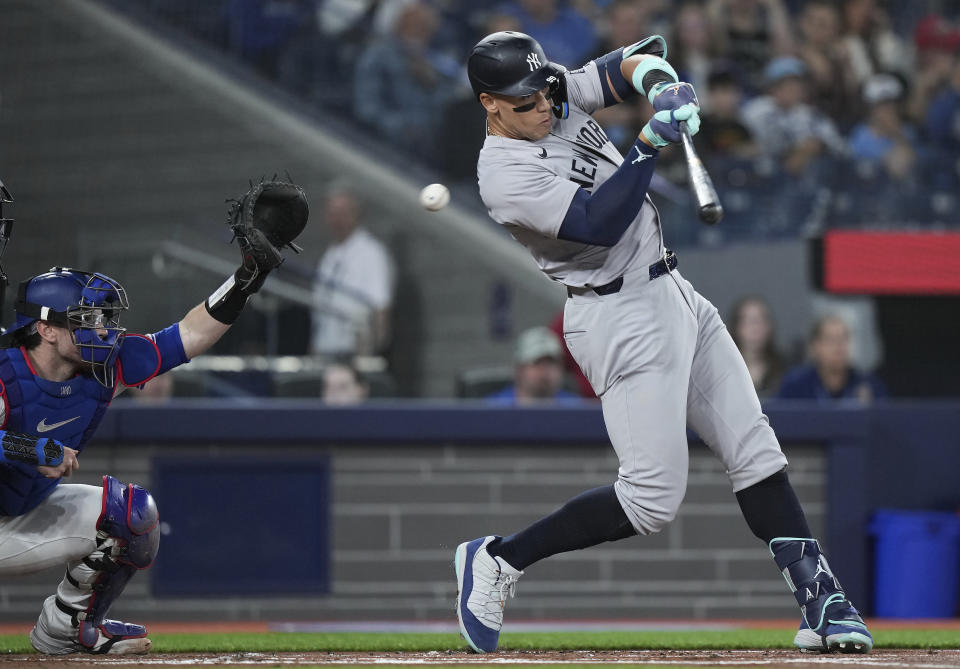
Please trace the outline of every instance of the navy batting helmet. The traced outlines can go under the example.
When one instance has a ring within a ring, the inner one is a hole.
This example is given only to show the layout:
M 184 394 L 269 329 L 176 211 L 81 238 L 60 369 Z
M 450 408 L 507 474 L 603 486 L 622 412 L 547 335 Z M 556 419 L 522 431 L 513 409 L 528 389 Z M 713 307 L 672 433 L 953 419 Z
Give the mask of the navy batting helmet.
M 560 65 L 548 61 L 540 44 L 530 36 L 521 32 L 501 31 L 487 36 L 474 46 L 467 62 L 468 76 L 477 100 L 482 92 L 520 97 L 531 95 L 545 88 L 557 86 L 566 70 Z
M 15 304 L 16 320 L 6 335 L 20 341 L 34 332 L 37 320 L 44 320 L 68 329 L 83 361 L 90 365 L 94 378 L 104 386 L 112 387 L 115 380 L 115 365 L 126 330 L 118 326 L 121 312 L 129 308 L 126 292 L 118 282 L 106 275 L 65 268 L 54 267 L 49 271 L 21 282 Z

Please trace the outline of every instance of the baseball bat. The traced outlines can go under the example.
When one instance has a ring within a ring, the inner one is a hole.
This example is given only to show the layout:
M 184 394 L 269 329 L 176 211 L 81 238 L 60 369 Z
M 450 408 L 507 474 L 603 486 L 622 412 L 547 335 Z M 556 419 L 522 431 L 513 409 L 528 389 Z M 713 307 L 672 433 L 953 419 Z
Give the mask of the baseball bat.
M 680 121 L 680 130 L 691 186 L 696 203 L 699 218 L 704 224 L 713 225 L 720 221 L 723 215 L 723 209 L 711 178 L 697 153 L 685 121 Z

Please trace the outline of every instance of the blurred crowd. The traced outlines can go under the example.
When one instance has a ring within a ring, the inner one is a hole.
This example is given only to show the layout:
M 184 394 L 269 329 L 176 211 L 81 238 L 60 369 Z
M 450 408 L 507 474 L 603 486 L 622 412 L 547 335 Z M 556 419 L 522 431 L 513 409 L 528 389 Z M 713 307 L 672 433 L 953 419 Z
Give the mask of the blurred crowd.
M 960 130 L 960 4 L 948 1 L 804 0 L 508 0 L 477 3 L 454 0 L 223 0 L 194 3 L 187 0 L 138 0 L 140 4 L 176 26 L 226 50 L 327 113 L 337 114 L 440 169 L 448 181 L 471 182 L 475 177 L 475 156 L 482 139 L 482 113 L 469 91 L 463 63 L 471 47 L 483 34 L 504 29 L 522 30 L 537 38 L 551 59 L 570 68 L 653 33 L 668 37 L 668 57 L 683 79 L 695 84 L 705 117 L 698 145 L 718 184 L 728 215 L 720 235 L 760 237 L 793 236 L 817 231 L 824 226 L 949 225 L 956 219 Z M 610 138 L 627 147 L 651 112 L 642 99 L 600 113 Z M 687 175 L 676 151 L 662 160 L 661 173 L 681 184 Z M 697 243 L 702 228 L 678 226 L 673 244 Z M 668 202 L 684 217 L 691 217 L 685 202 Z
M 667 36 L 670 63 L 698 91 L 704 121 L 696 143 L 718 186 L 727 215 L 715 230 L 698 224 L 682 194 L 687 171 L 679 151 L 664 150 L 658 172 L 668 182 L 653 195 L 670 226 L 670 245 L 815 234 L 828 226 L 957 226 L 960 204 L 960 3 L 951 1 L 831 0 L 600 0 L 250 0 L 136 0 L 141 9 L 239 59 L 326 114 L 334 114 L 441 171 L 446 181 L 473 183 L 485 116 L 469 89 L 464 63 L 473 43 L 494 30 L 521 30 L 538 39 L 550 59 L 570 68 L 654 33 Z M 337 361 L 323 377 L 324 396 L 334 403 L 350 403 L 381 394 L 348 362 L 358 355 L 383 355 L 390 348 L 395 269 L 389 250 L 363 227 L 363 202 L 344 184 L 331 185 L 322 214 L 333 239 L 316 269 L 310 352 Z M 849 321 L 827 313 L 812 325 L 807 343 L 784 353 L 777 349 L 772 310 L 762 298 L 751 296 L 734 305 L 726 319 L 761 397 L 869 400 L 886 395 L 883 384 L 854 365 Z M 519 334 L 511 367 L 458 380 L 459 394 L 502 404 L 525 404 L 593 396 L 566 350 L 556 323 Z M 653 111 L 641 97 L 596 113 L 612 141 L 627 148 Z

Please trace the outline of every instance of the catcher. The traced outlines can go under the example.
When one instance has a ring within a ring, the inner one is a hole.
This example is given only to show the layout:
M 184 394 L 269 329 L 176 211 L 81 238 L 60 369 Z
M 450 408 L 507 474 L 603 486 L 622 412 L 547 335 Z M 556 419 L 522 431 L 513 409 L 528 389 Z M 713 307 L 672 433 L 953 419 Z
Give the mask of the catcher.
M 281 247 L 290 246 L 307 222 L 308 208 L 304 192 L 291 182 L 261 181 L 231 205 L 228 219 L 242 252 L 242 265 L 206 301 L 190 310 L 179 322 L 151 335 L 127 334 L 119 319 L 130 303 L 120 283 L 103 274 L 57 267 L 22 282 L 15 303 L 16 321 L 4 336 L 0 353 L 0 448 L 0 576 L 22 574 L 65 563 L 66 573 L 56 592 L 46 599 L 29 639 L 38 652 L 54 655 L 73 653 L 144 654 L 152 647 L 144 626 L 106 619 L 109 610 L 135 572 L 150 566 L 159 548 L 158 508 L 149 491 L 104 475 L 102 487 L 63 483 L 79 466 L 78 459 L 113 398 L 125 387 L 138 386 L 208 350 L 235 322 L 248 298 L 261 287 L 268 273 L 282 263 Z

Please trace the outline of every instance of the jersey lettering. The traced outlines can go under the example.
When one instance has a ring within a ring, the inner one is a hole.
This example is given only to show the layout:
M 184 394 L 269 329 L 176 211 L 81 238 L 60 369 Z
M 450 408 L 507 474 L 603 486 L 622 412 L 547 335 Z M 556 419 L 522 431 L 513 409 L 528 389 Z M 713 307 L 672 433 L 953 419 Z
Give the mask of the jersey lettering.
M 595 121 L 591 119 L 579 131 L 576 138 L 577 143 L 592 147 L 596 149 L 602 149 L 605 144 L 609 141 L 607 136 L 601 127 Z
M 591 191 L 595 184 L 598 163 L 597 159 L 585 152 L 575 150 L 571 165 L 572 174 L 570 175 L 569 180 L 577 184 L 586 190 Z M 586 165 L 580 163 L 587 163 Z

